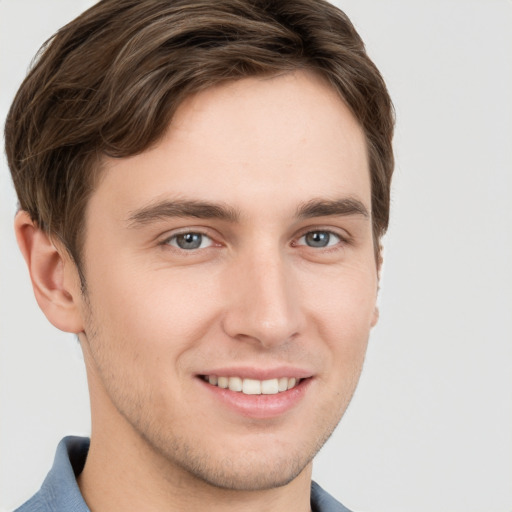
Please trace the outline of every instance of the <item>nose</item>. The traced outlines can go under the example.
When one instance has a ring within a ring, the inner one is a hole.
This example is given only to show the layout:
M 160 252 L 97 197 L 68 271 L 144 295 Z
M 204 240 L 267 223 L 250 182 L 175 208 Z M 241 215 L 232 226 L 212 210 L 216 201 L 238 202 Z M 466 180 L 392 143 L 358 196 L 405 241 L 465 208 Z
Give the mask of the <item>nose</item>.
M 269 348 L 284 344 L 299 334 L 302 327 L 302 314 L 300 306 L 300 295 L 298 291 L 293 269 L 285 257 L 277 251 L 268 251 L 264 254 L 254 254 L 250 257 L 243 258 L 230 270 L 230 274 L 227 306 L 223 318 L 223 328 L 228 335 L 239 340 L 255 343 L 265 348 Z

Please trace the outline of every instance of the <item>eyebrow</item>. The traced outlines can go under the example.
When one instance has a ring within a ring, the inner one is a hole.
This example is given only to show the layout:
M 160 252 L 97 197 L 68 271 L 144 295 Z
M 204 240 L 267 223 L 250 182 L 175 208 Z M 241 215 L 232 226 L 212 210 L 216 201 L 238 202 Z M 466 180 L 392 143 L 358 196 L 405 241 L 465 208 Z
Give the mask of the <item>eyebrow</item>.
M 145 206 L 130 213 L 127 222 L 129 226 L 134 228 L 143 226 L 159 220 L 176 217 L 186 218 L 217 219 L 234 223 L 239 221 L 241 214 L 236 208 L 220 203 L 215 203 L 193 200 L 163 200 Z M 334 200 L 314 199 L 299 205 L 296 211 L 296 218 L 303 219 L 327 216 L 346 216 L 359 215 L 369 219 L 369 213 L 366 207 L 360 200 L 353 198 L 343 198 Z
M 171 201 L 165 200 L 150 204 L 129 214 L 128 221 L 129 227 L 136 227 L 145 225 L 158 220 L 175 217 L 191 217 L 196 218 L 225 220 L 231 222 L 237 222 L 240 216 L 238 210 L 226 205 L 193 200 L 175 200 Z
M 360 200 L 353 198 L 341 198 L 343 199 L 327 200 L 322 200 L 314 199 L 299 206 L 296 212 L 296 216 L 301 219 L 326 216 L 346 216 L 359 215 L 369 219 L 370 215 L 366 207 Z

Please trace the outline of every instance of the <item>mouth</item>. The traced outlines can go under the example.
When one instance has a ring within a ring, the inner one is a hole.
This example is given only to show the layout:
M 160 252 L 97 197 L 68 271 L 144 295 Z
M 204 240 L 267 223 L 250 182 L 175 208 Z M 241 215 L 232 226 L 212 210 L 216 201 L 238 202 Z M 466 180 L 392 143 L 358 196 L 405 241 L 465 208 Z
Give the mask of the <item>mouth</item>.
M 311 371 L 305 369 L 290 367 L 272 368 L 263 369 L 247 366 L 239 368 L 228 368 L 212 370 L 196 375 L 196 380 L 203 388 L 207 392 L 207 396 L 220 406 L 215 408 L 215 413 L 220 415 L 222 410 L 235 413 L 235 417 L 244 417 L 253 420 L 266 420 L 289 417 L 293 410 L 297 410 L 306 398 L 313 395 L 315 376 Z
M 299 385 L 303 379 L 296 377 L 286 377 L 286 376 L 264 380 L 260 380 L 235 376 L 200 375 L 201 378 L 212 386 L 247 395 L 274 395 L 282 393 L 292 389 Z

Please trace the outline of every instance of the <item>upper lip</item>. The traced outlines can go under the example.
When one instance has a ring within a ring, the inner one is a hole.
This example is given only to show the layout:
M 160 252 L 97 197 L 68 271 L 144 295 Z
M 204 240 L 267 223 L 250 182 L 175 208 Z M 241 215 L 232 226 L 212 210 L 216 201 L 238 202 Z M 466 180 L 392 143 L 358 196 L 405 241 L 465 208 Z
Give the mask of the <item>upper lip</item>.
M 267 380 L 284 377 L 292 378 L 293 377 L 301 379 L 312 377 L 314 373 L 309 370 L 292 366 L 282 366 L 271 368 L 259 368 L 247 366 L 239 366 L 235 367 L 225 367 L 206 370 L 198 374 L 201 375 L 211 376 L 211 375 L 227 377 L 238 377 L 259 380 Z

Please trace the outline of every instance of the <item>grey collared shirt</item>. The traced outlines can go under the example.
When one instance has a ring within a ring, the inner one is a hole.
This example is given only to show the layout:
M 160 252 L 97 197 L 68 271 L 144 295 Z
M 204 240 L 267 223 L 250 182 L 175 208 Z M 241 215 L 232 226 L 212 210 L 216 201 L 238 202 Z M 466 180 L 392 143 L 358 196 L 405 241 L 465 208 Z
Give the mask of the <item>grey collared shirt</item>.
M 69 436 L 63 439 L 58 446 L 53 466 L 45 479 L 41 488 L 32 498 L 14 512 L 90 512 L 82 496 L 76 480 L 76 475 L 80 474 L 84 466 L 89 447 L 89 439 L 80 437 Z M 311 506 L 313 512 L 351 512 L 322 489 L 318 484 L 312 481 L 311 494 Z

